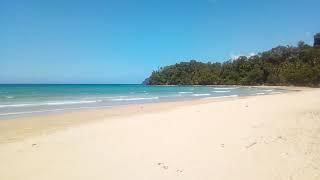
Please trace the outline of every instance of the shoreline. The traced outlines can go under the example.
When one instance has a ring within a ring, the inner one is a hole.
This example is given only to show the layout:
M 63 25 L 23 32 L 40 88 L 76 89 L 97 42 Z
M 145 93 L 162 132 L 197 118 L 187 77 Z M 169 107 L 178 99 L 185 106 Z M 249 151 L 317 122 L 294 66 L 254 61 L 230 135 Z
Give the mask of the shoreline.
M 133 115 L 164 111 L 185 106 L 204 104 L 223 101 L 233 101 L 237 99 L 245 99 L 257 97 L 258 95 L 253 96 L 227 97 L 206 97 L 199 99 L 172 101 L 139 104 L 121 105 L 108 108 L 87 109 L 72 111 L 68 111 L 64 112 L 33 115 L 23 117 L 7 118 L 9 119 L 0 120 L 0 143 L 8 143 L 26 139 L 27 138 L 44 134 L 48 134 L 74 126 L 78 126 L 84 124 L 86 124 L 108 118 L 119 117 L 127 117 Z M 272 86 L 271 88 L 277 88 L 288 91 L 283 94 L 298 92 L 296 91 L 308 91 L 313 89 L 312 88 L 298 87 Z M 274 94 L 259 95 L 262 96 L 266 96 L 279 95 L 284 93 Z M 261 88 L 270 88 L 270 86 L 258 86 Z M 249 87 L 257 87 L 255 86 L 246 86 Z
M 136 105 L 143 104 L 166 103 L 177 102 L 184 102 L 198 100 L 201 98 L 190 99 L 188 96 L 189 99 L 169 99 L 160 101 L 150 102 L 139 102 L 141 103 L 136 102 L 131 104 L 107 105 L 97 106 L 89 106 L 81 107 L 83 106 L 75 107 L 58 108 L 54 109 L 34 110 L 30 110 L 14 112 L 5 112 L 1 114 L 0 115 L 0 121 L 5 120 L 9 120 L 34 117 L 48 115 L 61 114 L 71 112 L 83 111 L 103 109 L 112 108 L 116 108 L 126 106 Z M 254 86 L 232 85 L 190 85 L 190 87 L 202 87 L 233 87 L 242 88 L 240 87 L 247 88 L 262 88 L 260 89 L 268 88 L 266 89 L 271 88 L 275 90 L 293 91 L 302 90 L 313 89 L 309 87 L 287 86 Z M 233 94 L 235 95 L 218 96 L 214 96 L 202 97 L 201 99 L 211 98 L 214 99 L 226 98 L 227 97 L 239 96 L 238 94 Z M 258 93 L 255 95 L 240 95 L 241 98 L 242 97 L 261 95 L 267 95 L 269 94 L 262 93 Z M 154 85 L 157 86 L 169 86 L 167 85 Z M 21 106 L 28 105 L 30 104 L 22 104 Z M 171 86 L 180 86 L 178 85 L 168 85 Z M 275 93 L 269 93 L 272 94 L 277 94 Z M 20 106 L 20 104 L 16 105 Z M 8 105 L 4 105 L 2 106 L 6 106 Z M 84 101 L 86 100 L 81 100 Z M 102 100 L 97 100 L 100 101 Z
M 261 87 L 255 86 L 216 86 L 212 85 L 202 86 L 198 85 L 190 86 L 180 86 L 180 88 L 175 89 L 169 88 L 169 91 L 163 94 L 155 93 L 151 85 L 150 87 L 150 91 L 142 86 L 137 85 L 138 89 L 131 90 L 121 95 L 102 94 L 95 96 L 95 89 L 91 87 L 90 91 L 94 93 L 85 96 L 81 95 L 81 87 L 74 92 L 77 98 L 70 96 L 55 98 L 52 99 L 50 94 L 45 91 L 51 91 L 50 87 L 46 86 L 42 87 L 42 91 L 37 92 L 42 101 L 38 101 L 28 97 L 27 94 L 23 96 L 11 93 L 9 89 L 6 93 L 10 94 L 5 96 L 4 102 L 0 106 L 0 120 L 6 120 L 15 119 L 23 117 L 29 117 L 55 114 L 85 110 L 96 109 L 103 109 L 136 104 L 144 104 L 169 102 L 186 101 L 209 97 L 213 97 L 218 98 L 232 96 L 249 96 L 270 94 L 272 90 L 279 91 L 285 91 L 284 89 L 289 90 L 289 87 L 269 87 L 265 86 Z M 252 87 L 252 91 L 264 91 L 263 88 L 272 89 L 271 91 L 255 93 L 253 92 L 249 93 Z M 59 87 L 59 91 L 70 91 L 69 87 L 64 89 L 64 87 Z M 32 89 L 37 91 L 34 86 L 28 86 L 20 88 Z M 246 91 L 241 91 L 237 92 L 233 92 L 234 88 L 237 91 L 237 89 L 246 89 Z M 222 92 L 220 89 L 214 90 L 219 87 L 224 87 Z M 119 91 L 123 91 L 123 88 L 120 88 Z M 22 96 L 25 99 L 21 101 Z M 210 88 L 213 87 L 214 91 Z M 105 86 L 109 88 L 111 86 Z M 19 96 L 21 97 L 16 99 Z
M 31 119 L 6 121 L 7 125 L 0 123 L 0 135 L 2 139 L 0 145 L 0 179 L 22 180 L 26 179 L 40 180 L 44 179 L 51 180 L 59 179 L 66 180 L 108 179 L 112 180 L 127 179 L 137 180 L 146 179 L 184 179 L 188 180 L 201 179 L 242 179 L 253 180 L 288 179 L 297 180 L 301 179 L 316 180 L 320 179 L 320 98 L 320 89 L 302 89 L 280 94 L 226 99 L 204 99 L 185 102 L 164 103 L 141 105 L 97 111 L 70 113 Z M 14 127 L 19 131 L 9 133 L 4 131 Z M 27 124 L 32 129 L 25 129 Z
M 121 117 L 127 117 L 129 116 L 155 112 L 160 112 L 176 108 L 193 105 L 204 104 L 212 102 L 227 101 L 232 101 L 236 99 L 243 99 L 252 97 L 256 96 L 245 96 L 243 97 L 228 97 L 214 98 L 210 97 L 199 99 L 188 100 L 172 101 L 140 104 L 122 105 L 109 108 L 90 109 L 86 109 L 74 111 L 49 114 L 43 114 L 31 116 L 23 117 L 19 117 L 10 119 L 0 120 L 0 143 L 8 143 L 26 139 L 27 138 L 35 136 L 44 134 L 48 134 L 71 127 L 86 124 L 97 121 L 100 121 L 106 118 Z

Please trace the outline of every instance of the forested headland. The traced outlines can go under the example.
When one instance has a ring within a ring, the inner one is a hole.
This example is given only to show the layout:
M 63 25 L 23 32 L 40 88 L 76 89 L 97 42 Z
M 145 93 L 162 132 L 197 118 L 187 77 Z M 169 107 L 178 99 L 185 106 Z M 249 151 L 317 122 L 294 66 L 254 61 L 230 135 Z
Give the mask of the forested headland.
M 150 77 L 146 79 L 144 83 L 150 85 L 286 85 L 309 86 L 320 86 L 320 49 L 316 42 L 316 37 L 320 36 L 319 32 L 315 37 L 315 43 L 313 47 L 300 41 L 297 46 L 279 46 L 253 56 L 241 56 L 235 59 L 231 59 L 222 63 L 216 62 L 212 62 L 204 63 L 200 61 L 194 60 L 187 62 L 182 62 L 172 65 L 162 67 L 155 71 L 153 71 Z

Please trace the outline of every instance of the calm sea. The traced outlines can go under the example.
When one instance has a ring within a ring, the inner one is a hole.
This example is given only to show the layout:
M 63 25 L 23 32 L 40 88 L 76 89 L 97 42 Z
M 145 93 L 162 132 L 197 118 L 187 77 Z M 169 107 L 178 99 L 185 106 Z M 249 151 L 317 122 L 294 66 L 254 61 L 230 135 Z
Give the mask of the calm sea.
M 211 97 L 219 98 L 224 97 L 250 96 L 271 94 L 284 92 L 284 90 L 271 88 L 267 89 L 263 88 L 257 88 L 229 86 L 158 86 L 132 85 L 75 85 L 68 85 L 0 85 L 0 119 L 4 119 L 11 117 L 33 115 L 43 113 L 70 111 L 85 109 L 106 108 L 110 108 L 115 106 L 133 104 L 152 103 L 166 101 L 176 101 L 187 100 Z

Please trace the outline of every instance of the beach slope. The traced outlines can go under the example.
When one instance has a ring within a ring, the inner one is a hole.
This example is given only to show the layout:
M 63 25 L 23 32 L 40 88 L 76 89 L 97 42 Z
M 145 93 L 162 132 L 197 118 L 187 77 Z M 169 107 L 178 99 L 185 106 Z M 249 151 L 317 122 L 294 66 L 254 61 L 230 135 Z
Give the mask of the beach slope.
M 188 105 L 177 105 L 170 108 L 150 109 L 131 115 L 100 117 L 100 120 L 76 125 L 49 133 L 41 134 L 16 141 L 0 143 L 0 179 L 5 180 L 80 180 L 97 179 L 120 180 L 161 180 L 165 179 L 208 180 L 216 179 L 225 180 L 319 180 L 320 176 L 320 89 L 308 89 L 303 91 L 281 94 L 230 99 L 225 101 L 214 101 L 206 100 L 202 103 L 188 103 Z M 71 116 L 65 116 L 69 118 L 80 118 L 76 115 Z M 155 106 L 166 106 L 166 103 L 161 103 Z

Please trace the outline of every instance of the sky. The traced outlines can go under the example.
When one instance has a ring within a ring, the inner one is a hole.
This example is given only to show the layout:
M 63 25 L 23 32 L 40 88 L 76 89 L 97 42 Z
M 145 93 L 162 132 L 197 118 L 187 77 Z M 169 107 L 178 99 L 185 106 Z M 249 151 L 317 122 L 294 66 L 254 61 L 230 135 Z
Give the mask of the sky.
M 299 40 L 303 40 L 308 44 L 313 44 L 313 34 L 320 32 L 319 14 L 320 0 L 268 0 L 264 1 L 250 0 L 140 0 L 62 0 L 49 1 L 37 0 L 0 0 L 0 83 L 140 83 L 159 67 L 193 59 L 205 62 L 221 62 L 240 55 L 249 55 L 270 49 L 278 45 L 296 45 Z

